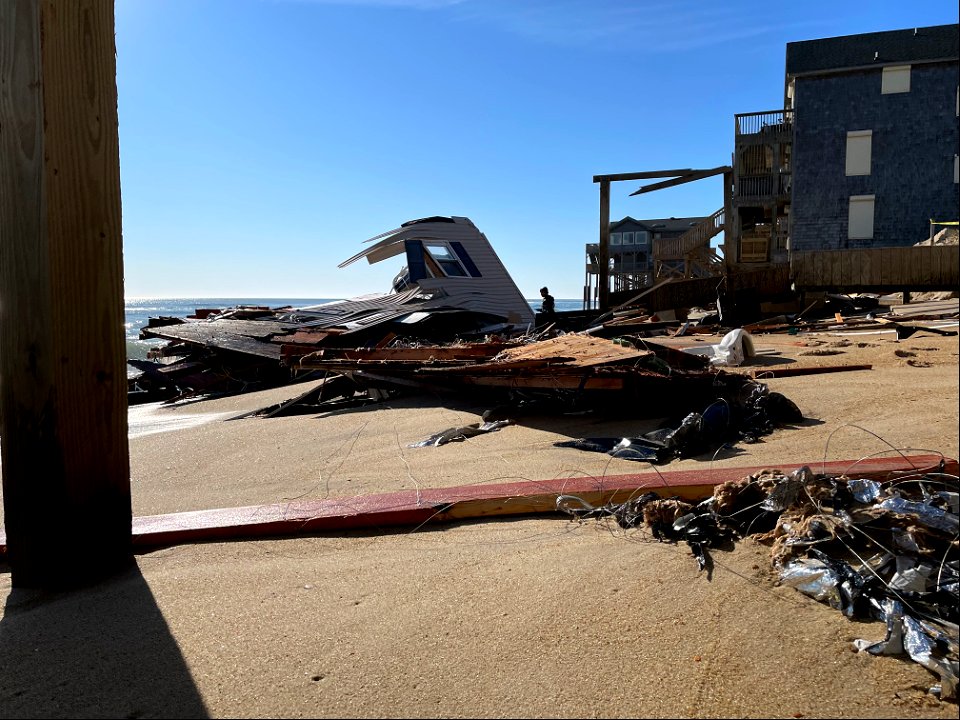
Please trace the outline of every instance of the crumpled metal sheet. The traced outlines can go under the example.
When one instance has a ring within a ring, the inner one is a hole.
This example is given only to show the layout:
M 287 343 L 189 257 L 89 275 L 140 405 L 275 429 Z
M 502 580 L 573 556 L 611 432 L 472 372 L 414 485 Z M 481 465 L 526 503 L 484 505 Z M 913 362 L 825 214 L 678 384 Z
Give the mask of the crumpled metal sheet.
M 956 699 L 960 664 L 956 658 L 957 653 L 956 626 L 949 632 L 933 623 L 919 620 L 906 613 L 901 601 L 889 599 L 884 602 L 882 607 L 887 626 L 886 638 L 876 643 L 860 639 L 854 641 L 854 645 L 859 651 L 877 655 L 898 655 L 907 654 L 913 660 L 940 677 L 939 686 L 934 686 L 930 691 L 944 699 Z M 944 657 L 948 652 L 955 657 Z
M 960 517 L 944 510 L 925 503 L 908 500 L 899 496 L 892 496 L 879 503 L 879 507 L 896 514 L 911 517 L 926 526 L 954 535 L 960 532 Z
M 877 481 L 866 479 L 852 479 L 848 481 L 847 486 L 856 501 L 864 504 L 871 503 L 878 499 L 882 493 L 882 485 Z
M 760 506 L 764 510 L 775 512 L 782 512 L 794 504 L 802 491 L 805 475 L 805 469 L 809 474 L 809 469 L 804 467 L 780 480 Z
M 839 587 L 842 580 L 835 571 L 820 560 L 810 559 L 801 559 L 788 562 L 781 571 L 780 576 L 781 583 L 794 588 L 821 602 L 825 602 L 839 611 L 843 609 L 843 602 Z
M 935 569 L 931 564 L 916 561 L 916 559 L 903 556 L 897 556 L 896 561 L 897 570 L 888 582 L 889 587 L 896 590 L 922 593 L 930 590 L 935 578 Z
M 657 540 L 685 540 L 704 571 L 713 568 L 708 550 L 726 539 L 752 534 L 758 541 L 770 543 L 775 565 L 780 568 L 780 582 L 832 607 L 852 619 L 886 621 L 887 635 L 881 642 L 858 640 L 855 647 L 869 653 L 907 656 L 940 677 L 940 683 L 931 690 L 946 699 L 956 699 L 958 679 L 960 560 L 957 556 L 956 476 L 934 473 L 908 478 L 900 485 L 818 474 L 805 467 L 788 476 L 772 470 L 718 487 L 711 497 L 695 506 L 672 499 L 661 500 L 654 494 L 607 510 L 623 527 L 645 523 Z M 600 510 L 565 501 L 565 511 L 583 517 Z

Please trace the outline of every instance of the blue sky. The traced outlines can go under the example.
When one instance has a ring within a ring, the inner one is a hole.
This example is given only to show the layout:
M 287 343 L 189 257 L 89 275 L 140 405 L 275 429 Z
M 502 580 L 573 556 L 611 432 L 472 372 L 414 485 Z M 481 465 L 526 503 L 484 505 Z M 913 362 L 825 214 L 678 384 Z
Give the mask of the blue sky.
M 785 44 L 790 41 L 958 22 L 955 0 L 919 2 L 807 2 L 791 5 L 740 0 L 717 3 L 683 0 L 116 0 L 116 23 L 125 276 L 127 297 L 347 297 L 386 290 L 401 261 L 336 267 L 363 247 L 361 241 L 415 218 L 433 215 L 467 215 L 486 234 L 525 296 L 535 298 L 545 283 L 557 298 L 581 298 L 584 279 L 584 245 L 598 238 L 598 190 L 592 175 L 666 168 L 712 167 L 730 162 L 734 113 L 770 110 L 782 105 Z M 721 182 L 714 178 L 641 196 L 628 197 L 640 183 L 613 184 L 611 218 L 707 215 L 722 206 Z

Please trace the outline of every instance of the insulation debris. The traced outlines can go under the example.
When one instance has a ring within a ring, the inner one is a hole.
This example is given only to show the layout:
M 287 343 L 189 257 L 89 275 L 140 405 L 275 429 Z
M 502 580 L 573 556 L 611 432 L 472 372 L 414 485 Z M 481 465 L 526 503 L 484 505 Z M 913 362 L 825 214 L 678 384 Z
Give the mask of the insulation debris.
M 945 700 L 956 701 L 958 680 L 960 563 L 957 476 L 942 472 L 913 473 L 884 482 L 847 475 L 816 474 L 807 466 L 788 474 L 768 469 L 739 481 L 719 484 L 712 495 L 695 505 L 650 493 L 623 503 L 594 508 L 572 496 L 558 496 L 556 508 L 580 519 L 612 517 L 624 529 L 645 525 L 658 541 L 687 543 L 703 571 L 712 568 L 709 549 L 748 536 L 771 546 L 771 560 L 782 585 L 792 587 L 856 620 L 877 620 L 886 623 L 886 636 L 882 641 L 856 640 L 854 647 L 864 653 L 908 656 L 940 678 L 929 691 Z

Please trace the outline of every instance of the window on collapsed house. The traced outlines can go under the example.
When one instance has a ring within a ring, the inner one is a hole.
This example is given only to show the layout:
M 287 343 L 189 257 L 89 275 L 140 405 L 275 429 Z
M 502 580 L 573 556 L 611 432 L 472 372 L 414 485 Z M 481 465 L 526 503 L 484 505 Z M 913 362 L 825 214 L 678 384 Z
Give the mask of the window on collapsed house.
M 849 201 L 848 232 L 848 239 L 872 239 L 874 234 L 874 217 L 875 195 L 862 195 L 860 196 L 850 196 Z
M 468 274 L 459 260 L 450 248 L 444 244 L 436 244 L 424 243 L 424 246 L 431 258 L 446 277 L 466 277 Z
M 850 176 L 871 175 L 872 147 L 872 130 L 863 130 L 861 131 L 851 131 L 847 133 L 846 152 L 846 166 L 845 175 Z
M 882 81 L 881 94 L 890 94 L 910 92 L 910 65 L 894 66 L 884 67 L 882 71 Z

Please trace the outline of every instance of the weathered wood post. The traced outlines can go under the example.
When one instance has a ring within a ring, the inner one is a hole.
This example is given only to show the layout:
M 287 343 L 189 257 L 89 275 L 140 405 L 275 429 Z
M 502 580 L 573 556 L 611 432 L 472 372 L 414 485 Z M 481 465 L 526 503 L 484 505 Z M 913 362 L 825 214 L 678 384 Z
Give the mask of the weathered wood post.
M 0 4 L 0 407 L 0 451 L 2 455 L 4 518 L 13 585 L 21 587 L 72 587 L 115 572 L 132 563 L 123 298 L 123 278 L 114 20 L 114 0 L 3 0 Z
M 734 182 L 734 172 L 731 168 L 723 173 L 724 230 L 723 252 L 724 256 L 724 275 L 728 274 L 732 271 L 735 257 L 737 260 L 738 246 L 733 202 Z
M 609 310 L 609 229 L 610 207 L 610 179 L 602 179 L 600 183 L 600 217 L 599 240 L 599 266 L 598 270 L 599 310 L 604 311 Z

